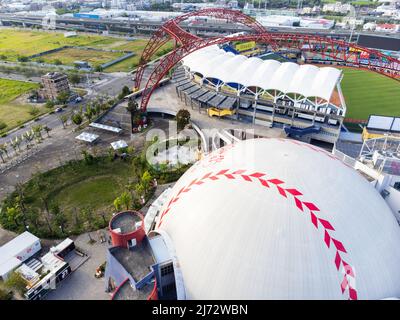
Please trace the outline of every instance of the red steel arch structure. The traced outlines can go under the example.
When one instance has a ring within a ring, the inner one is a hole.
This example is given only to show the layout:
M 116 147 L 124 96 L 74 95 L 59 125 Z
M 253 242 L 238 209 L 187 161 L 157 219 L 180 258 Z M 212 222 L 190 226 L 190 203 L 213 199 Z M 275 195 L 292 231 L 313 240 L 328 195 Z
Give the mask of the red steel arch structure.
M 188 45 L 193 42 L 200 40 L 202 39 L 197 36 L 192 34 L 182 29 L 178 24 L 194 16 L 204 16 L 216 18 L 225 19 L 228 21 L 238 23 L 248 27 L 257 33 L 266 33 L 265 28 L 253 18 L 244 14 L 239 11 L 219 8 L 213 9 L 204 9 L 182 15 L 168 21 L 154 33 L 143 51 L 135 77 L 135 88 L 139 89 L 145 67 L 155 53 L 167 42 L 172 39 L 175 41 L 175 45 L 176 47 Z M 273 42 L 271 38 L 269 42 Z
M 359 46 L 355 44 L 340 40 L 335 40 L 327 37 L 299 34 L 277 33 L 272 34 L 267 32 L 264 27 L 253 18 L 235 10 L 223 9 L 215 9 L 205 9 L 185 14 L 168 21 L 158 30 L 154 33 L 144 50 L 135 77 L 135 89 L 139 90 L 144 71 L 147 64 L 156 51 L 168 41 L 174 38 L 175 44 L 175 49 L 160 60 L 150 75 L 142 94 L 141 110 L 145 112 L 152 93 L 163 78 L 182 58 L 193 52 L 208 46 L 226 43 L 232 41 L 254 41 L 268 44 L 273 51 L 280 49 L 293 49 L 318 54 L 323 60 L 328 58 L 337 62 L 341 62 L 346 65 L 374 71 L 396 79 L 400 79 L 400 61 L 392 57 L 383 54 L 379 51 Z M 195 16 L 205 16 L 224 19 L 247 26 L 254 32 L 243 35 L 220 37 L 201 38 L 186 31 L 179 26 L 179 23 Z M 362 52 L 365 56 L 362 60 L 360 57 Z

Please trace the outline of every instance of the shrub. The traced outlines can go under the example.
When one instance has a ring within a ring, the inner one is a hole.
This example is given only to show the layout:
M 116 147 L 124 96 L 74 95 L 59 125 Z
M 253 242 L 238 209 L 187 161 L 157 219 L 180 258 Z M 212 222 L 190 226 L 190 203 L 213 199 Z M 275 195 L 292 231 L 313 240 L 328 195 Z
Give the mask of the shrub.
M 4 130 L 7 126 L 7 124 L 5 122 L 1 121 L 0 122 L 0 130 Z
M 55 105 L 55 103 L 53 101 L 49 100 L 48 100 L 45 105 L 45 107 L 50 109 L 54 107 Z
M 17 291 L 22 295 L 26 292 L 26 282 L 18 272 L 13 272 L 6 281 L 5 284 L 9 289 L 13 289 Z
M 29 58 L 25 56 L 21 56 L 16 59 L 20 62 L 25 62 L 29 61 Z
M 80 125 L 82 122 L 83 121 L 82 116 L 80 113 L 75 113 L 71 118 L 72 122 L 77 125 Z
M 0 288 L 0 300 L 10 300 L 14 297 L 13 296 L 12 292 L 5 290 Z
M 29 111 L 29 114 L 33 116 L 35 116 L 39 114 L 40 112 L 40 111 L 37 107 L 33 106 L 32 106 Z

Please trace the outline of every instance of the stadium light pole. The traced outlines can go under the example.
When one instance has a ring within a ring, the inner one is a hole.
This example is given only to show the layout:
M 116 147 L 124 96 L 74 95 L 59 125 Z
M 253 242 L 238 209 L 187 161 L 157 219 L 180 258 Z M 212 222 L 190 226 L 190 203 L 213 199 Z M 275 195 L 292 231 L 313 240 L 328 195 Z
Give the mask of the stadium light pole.
M 354 31 L 356 23 L 357 15 L 356 11 L 354 7 L 355 6 L 350 5 L 350 15 L 353 19 L 353 23 L 351 27 L 351 31 L 349 41 L 350 44 L 351 42 Z

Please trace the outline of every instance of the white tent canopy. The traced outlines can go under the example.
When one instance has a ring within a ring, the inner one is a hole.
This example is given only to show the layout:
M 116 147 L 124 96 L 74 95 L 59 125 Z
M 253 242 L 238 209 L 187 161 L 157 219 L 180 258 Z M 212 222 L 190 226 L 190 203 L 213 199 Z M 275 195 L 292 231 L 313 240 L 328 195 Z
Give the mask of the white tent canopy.
M 89 133 L 85 132 L 82 133 L 76 137 L 76 139 L 82 141 L 91 143 L 98 139 L 99 137 L 99 135 Z
M 341 77 L 341 70 L 330 67 L 319 67 L 311 65 L 300 65 L 290 62 L 281 63 L 274 60 L 264 60 L 254 57 L 250 58 L 240 55 L 236 55 L 226 52 L 217 46 L 212 46 L 197 51 L 182 59 L 183 65 L 187 67 L 191 72 L 199 73 L 205 78 L 211 78 L 220 80 L 222 84 L 234 83 L 246 87 L 258 87 L 264 90 L 276 90 L 285 94 L 294 93 L 307 98 L 316 97 L 329 101 L 335 88 Z
M 117 140 L 119 141 L 112 142 L 111 145 L 114 150 L 118 150 L 123 148 L 127 148 L 128 146 L 128 144 L 123 140 Z

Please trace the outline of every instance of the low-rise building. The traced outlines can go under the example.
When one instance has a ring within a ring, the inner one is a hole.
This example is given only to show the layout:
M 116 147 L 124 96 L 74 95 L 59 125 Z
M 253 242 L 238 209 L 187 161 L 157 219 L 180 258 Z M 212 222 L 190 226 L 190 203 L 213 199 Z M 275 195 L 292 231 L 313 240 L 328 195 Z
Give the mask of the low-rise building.
M 56 100 L 60 93 L 66 92 L 70 93 L 70 89 L 67 75 L 57 72 L 51 72 L 41 77 L 42 81 L 43 87 L 42 93 L 45 98 L 52 100 Z
M 30 233 L 26 231 L 4 245 L 0 249 L 0 279 L 6 280 L 13 270 L 18 267 L 25 261 L 41 250 L 40 239 Z
M 105 275 L 105 291 L 112 293 L 112 300 L 144 300 L 167 299 L 176 299 L 176 292 L 174 270 L 172 259 L 163 238 L 157 234 L 146 234 L 143 217 L 140 213 L 133 211 L 126 211 L 114 215 L 110 222 L 109 227 L 112 245 L 107 252 L 107 261 Z

